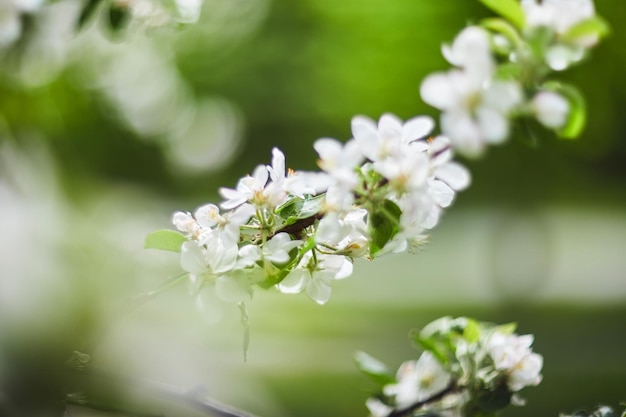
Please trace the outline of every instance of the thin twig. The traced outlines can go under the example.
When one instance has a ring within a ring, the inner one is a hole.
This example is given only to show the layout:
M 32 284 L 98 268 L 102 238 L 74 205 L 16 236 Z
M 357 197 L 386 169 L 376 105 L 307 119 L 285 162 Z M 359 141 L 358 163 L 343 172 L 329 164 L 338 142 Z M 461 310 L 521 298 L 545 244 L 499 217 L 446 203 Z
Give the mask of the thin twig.
M 438 400 L 453 392 L 458 388 L 456 384 L 452 383 L 446 388 L 442 391 L 435 395 L 425 400 L 415 403 L 410 406 L 403 409 L 395 410 L 386 416 L 388 417 L 401 417 L 407 415 L 427 404 Z

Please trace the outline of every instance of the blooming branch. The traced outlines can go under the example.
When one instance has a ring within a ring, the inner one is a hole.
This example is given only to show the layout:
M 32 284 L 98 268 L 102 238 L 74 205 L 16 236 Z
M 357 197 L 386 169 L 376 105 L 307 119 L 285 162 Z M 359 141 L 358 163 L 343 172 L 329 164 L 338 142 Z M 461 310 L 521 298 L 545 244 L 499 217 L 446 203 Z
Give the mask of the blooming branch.
M 403 362 L 395 376 L 388 371 L 386 366 L 368 355 L 361 352 L 354 357 L 359 368 L 378 383 L 380 389 L 365 402 L 373 417 L 395 417 L 419 415 L 448 416 L 468 416 L 489 415 L 512 404 L 521 406 L 524 402 L 518 394 L 524 387 L 537 385 L 541 382 L 542 356 L 532 351 L 533 335 L 518 336 L 514 332 L 515 324 L 499 326 L 463 317 L 459 318 L 444 317 L 429 324 L 419 332 L 412 332 L 411 340 L 424 351 L 418 360 Z

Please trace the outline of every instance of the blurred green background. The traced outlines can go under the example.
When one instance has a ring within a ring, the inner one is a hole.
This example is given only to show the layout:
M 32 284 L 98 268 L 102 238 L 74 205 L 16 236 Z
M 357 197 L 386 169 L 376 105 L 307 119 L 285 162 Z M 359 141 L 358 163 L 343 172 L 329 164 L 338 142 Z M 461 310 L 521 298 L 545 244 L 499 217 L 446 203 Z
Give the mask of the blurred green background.
M 550 132 L 516 130 L 513 140 L 478 160 L 464 161 L 473 173 L 473 183 L 446 213 L 423 252 L 356 264 L 354 276 L 336 284 L 330 302 L 322 308 L 303 296 L 280 295 L 275 291 L 258 291 L 250 305 L 251 342 L 248 363 L 243 363 L 241 327 L 236 307 L 217 325 L 207 324 L 182 285 L 133 309 L 133 296 L 155 288 L 180 271 L 176 255 L 142 250 L 145 234 L 168 227 L 173 210 L 191 211 L 205 202 L 218 201 L 218 187 L 230 186 L 260 163 L 269 163 L 272 146 L 284 150 L 291 169 L 316 169 L 312 143 L 319 137 L 350 138 L 350 117 L 360 113 L 377 119 L 384 111 L 404 117 L 435 113 L 419 99 L 419 83 L 428 73 L 448 68 L 439 51 L 465 25 L 491 14 L 476 1 L 354 0 L 205 0 L 200 22 L 191 26 L 112 34 L 97 18 L 76 35 L 71 23 L 78 10 L 75 0 L 54 1 L 22 51 L 4 54 L 0 63 L 0 388 L 0 406 L 38 410 L 38 403 L 54 404 L 65 380 L 61 365 L 74 349 L 90 351 L 95 366 L 111 372 L 188 388 L 203 387 L 209 395 L 262 416 L 364 416 L 369 384 L 352 363 L 352 352 L 362 349 L 395 367 L 418 354 L 408 343 L 407 332 L 443 315 L 465 315 L 498 322 L 518 321 L 521 332 L 536 334 L 535 349 L 545 357 L 544 383 L 526 392 L 528 406 L 505 411 L 504 416 L 554 416 L 563 411 L 626 400 L 626 81 L 626 10 L 622 0 L 597 0 L 597 9 L 614 27 L 611 36 L 593 52 L 591 61 L 558 76 L 580 87 L 588 101 L 588 125 L 579 141 L 557 141 Z M 86 395 L 99 395 L 100 385 L 86 390 Z

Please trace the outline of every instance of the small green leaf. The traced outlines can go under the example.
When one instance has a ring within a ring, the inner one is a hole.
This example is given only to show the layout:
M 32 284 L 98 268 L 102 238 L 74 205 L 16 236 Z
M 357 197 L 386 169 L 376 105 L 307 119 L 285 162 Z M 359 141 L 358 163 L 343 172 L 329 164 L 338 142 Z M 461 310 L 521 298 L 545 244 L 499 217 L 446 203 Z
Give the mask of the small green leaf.
M 479 341 L 480 337 L 481 330 L 480 326 L 478 322 L 472 319 L 467 319 L 467 323 L 465 328 L 463 332 L 463 337 L 470 343 L 475 343 Z
M 525 25 L 525 16 L 522 8 L 519 2 L 515 0 L 478 0 L 487 7 L 496 13 L 509 20 L 513 24 L 520 29 L 523 29 Z
M 180 252 L 182 244 L 188 239 L 183 235 L 176 231 L 164 229 L 150 233 L 146 238 L 144 245 L 144 248 L 149 249 L 156 249 L 176 252 Z
M 517 46 L 522 43 L 522 39 L 517 29 L 513 26 L 507 21 L 503 19 L 499 18 L 488 18 L 481 20 L 480 25 L 481 26 L 486 29 L 500 34 L 506 37 L 513 45 Z
M 517 323 L 515 322 L 510 322 L 512 323 L 502 324 L 504 325 L 499 325 L 493 328 L 494 331 L 501 333 L 505 335 L 510 335 L 514 333 L 517 328 Z
M 607 21 L 599 16 L 595 16 L 580 22 L 570 28 L 566 33 L 562 35 L 562 40 L 569 42 L 574 42 L 579 39 L 589 36 L 597 36 L 599 40 L 609 35 L 611 30 L 610 26 Z
M 325 194 L 321 194 L 317 196 L 308 196 L 304 199 L 298 198 L 294 198 L 277 208 L 276 212 L 284 221 L 286 226 L 292 224 L 299 220 L 309 218 L 319 213 L 322 209 L 325 197 Z
M 399 221 L 402 211 L 395 203 L 390 200 L 385 199 L 382 205 L 373 205 L 369 218 L 368 230 L 371 238 L 370 249 L 370 257 L 373 259 L 378 252 L 399 232 Z
M 425 351 L 430 351 L 445 368 L 454 356 L 454 349 L 450 340 L 442 335 L 439 334 L 428 337 L 423 336 L 416 330 L 410 331 L 409 338 L 416 347 L 419 347 Z
M 582 132 L 586 123 L 586 103 L 583 95 L 576 87 L 569 85 L 556 82 L 547 82 L 542 87 L 542 88 L 560 93 L 562 95 L 568 100 L 570 106 L 569 113 L 565 126 L 558 130 L 557 133 L 561 138 L 568 139 L 576 139 Z
M 358 350 L 354 355 L 354 360 L 359 370 L 371 378 L 377 383 L 382 386 L 395 382 L 395 378 L 385 364 L 366 353 Z

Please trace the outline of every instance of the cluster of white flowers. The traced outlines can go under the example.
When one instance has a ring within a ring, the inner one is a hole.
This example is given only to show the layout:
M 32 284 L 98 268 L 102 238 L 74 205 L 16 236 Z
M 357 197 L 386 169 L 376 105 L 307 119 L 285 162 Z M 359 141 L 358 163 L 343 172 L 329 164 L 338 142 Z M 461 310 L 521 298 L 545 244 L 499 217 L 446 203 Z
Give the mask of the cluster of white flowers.
M 431 415 L 450 416 L 477 415 L 481 408 L 491 412 L 511 404 L 524 404 L 517 392 L 526 387 L 538 385 L 541 381 L 542 356 L 532 351 L 533 335 L 514 335 L 514 325 L 497 326 L 463 317 L 457 318 L 444 317 L 431 323 L 413 337 L 415 343 L 421 345 L 425 350 L 418 359 L 404 362 L 394 376 L 387 375 L 386 379 L 380 378 L 386 370 L 383 365 L 371 366 L 373 359 L 357 361 L 365 373 L 386 381 L 377 395 L 368 399 L 366 404 L 372 416 L 377 417 L 420 415 L 427 412 Z M 477 398 L 484 398 L 483 403 L 470 401 Z
M 511 119 L 521 116 L 534 117 L 544 126 L 559 131 L 568 124 L 571 108 L 570 98 L 545 80 L 550 71 L 561 71 L 584 58 L 588 50 L 599 41 L 600 31 L 585 30 L 585 25 L 590 26 L 589 22 L 600 24 L 595 12 L 592 0 L 545 0 L 539 4 L 536 0 L 521 0 L 519 12 L 523 17 L 517 28 L 503 20 L 487 19 L 484 25 L 467 27 L 456 37 L 452 44 L 443 46 L 443 55 L 455 68 L 447 72 L 436 73 L 425 78 L 421 86 L 421 95 L 424 101 L 441 111 L 441 127 L 443 132 L 460 152 L 471 156 L 480 155 L 489 144 L 501 143 L 509 137 Z
M 284 153 L 274 148 L 271 165 L 258 165 L 251 174 L 240 179 L 235 188 L 221 188 L 220 193 L 224 199 L 219 205 L 207 204 L 197 209 L 194 214 L 179 211 L 173 215 L 173 224 L 187 237 L 181 248 L 181 265 L 189 274 L 199 293 L 212 292 L 221 300 L 243 302 L 251 295 L 253 285 L 278 288 L 282 293 L 298 293 L 302 291 L 319 304 L 323 304 L 330 298 L 332 282 L 352 275 L 354 258 L 372 258 L 384 253 L 405 251 L 425 236 L 424 232 L 436 225 L 442 209 L 450 205 L 456 192 L 468 186 L 470 179 L 467 169 L 453 161 L 449 141 L 444 137 L 430 137 L 435 122 L 425 115 L 404 122 L 392 115 L 384 114 L 377 123 L 367 117 L 357 116 L 352 121 L 353 138 L 344 144 L 329 138 L 318 139 L 314 145 L 322 172 L 298 172 L 286 170 Z
M 489 3 L 512 22 L 502 19 L 487 19 L 478 26 L 466 27 L 442 53 L 455 69 L 430 75 L 421 84 L 421 95 L 426 102 L 441 110 L 441 135 L 433 134 L 435 123 L 429 116 L 418 116 L 404 122 L 392 114 L 385 114 L 377 121 L 359 115 L 352 119 L 352 138 L 344 143 L 332 138 L 321 138 L 314 143 L 321 172 L 287 172 L 283 153 L 274 148 L 271 166 L 259 165 L 252 174 L 240 179 L 235 189 L 221 188 L 222 202 L 201 207 L 194 213 L 175 213 L 174 223 L 187 239 L 182 248 L 181 263 L 199 289 L 209 288 L 222 299 L 242 302 L 251 295 L 252 286 L 273 287 L 284 293 L 305 292 L 320 305 L 328 301 L 333 281 L 351 276 L 354 258 L 370 258 L 410 250 L 423 242 L 427 231 L 437 224 L 442 210 L 450 205 L 456 193 L 470 185 L 469 171 L 452 159 L 454 150 L 469 155 L 479 155 L 488 144 L 500 143 L 509 137 L 513 117 L 535 117 L 540 123 L 565 135 L 579 134 L 571 129 L 565 132 L 575 111 L 571 89 L 545 80 L 550 71 L 563 69 L 582 57 L 602 34 L 591 0 L 543 0 L 523 0 L 519 3 Z M 564 65 L 554 65 L 555 57 L 564 48 L 571 52 Z

